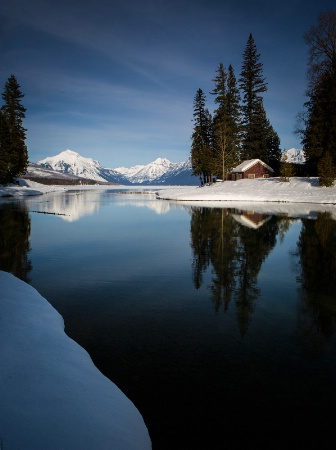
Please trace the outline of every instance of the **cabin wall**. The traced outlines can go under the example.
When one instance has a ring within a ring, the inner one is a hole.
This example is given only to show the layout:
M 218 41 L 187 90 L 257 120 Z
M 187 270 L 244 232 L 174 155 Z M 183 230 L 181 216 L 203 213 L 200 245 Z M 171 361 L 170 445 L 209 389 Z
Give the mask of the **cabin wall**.
M 241 179 L 256 178 L 271 177 L 273 176 L 273 172 L 266 168 L 266 167 L 259 163 L 258 163 L 243 172 L 235 172 L 231 174 L 231 179 L 234 180 Z
M 258 163 L 246 170 L 243 174 L 243 178 L 249 178 L 249 175 L 254 175 L 255 178 L 267 177 L 272 176 L 273 173 L 264 166 L 262 164 Z

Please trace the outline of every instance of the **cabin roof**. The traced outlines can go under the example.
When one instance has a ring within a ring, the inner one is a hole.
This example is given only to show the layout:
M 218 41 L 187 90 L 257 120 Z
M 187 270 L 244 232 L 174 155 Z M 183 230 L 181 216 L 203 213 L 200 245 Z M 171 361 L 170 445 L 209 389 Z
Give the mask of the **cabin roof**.
M 274 170 L 269 166 L 265 163 L 259 159 L 253 159 L 249 160 L 246 160 L 244 161 L 232 170 L 232 172 L 244 172 L 253 166 L 258 163 L 262 164 L 262 165 L 272 172 L 274 172 Z

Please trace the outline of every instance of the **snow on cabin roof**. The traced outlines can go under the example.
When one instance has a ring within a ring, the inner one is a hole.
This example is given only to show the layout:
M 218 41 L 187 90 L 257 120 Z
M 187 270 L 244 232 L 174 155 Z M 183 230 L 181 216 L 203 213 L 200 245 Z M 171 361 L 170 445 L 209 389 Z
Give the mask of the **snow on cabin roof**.
M 232 170 L 232 172 L 244 172 L 259 162 L 261 164 L 269 170 L 273 172 L 275 171 L 269 166 L 265 163 L 259 159 L 252 159 L 250 160 L 246 160 L 244 161 Z

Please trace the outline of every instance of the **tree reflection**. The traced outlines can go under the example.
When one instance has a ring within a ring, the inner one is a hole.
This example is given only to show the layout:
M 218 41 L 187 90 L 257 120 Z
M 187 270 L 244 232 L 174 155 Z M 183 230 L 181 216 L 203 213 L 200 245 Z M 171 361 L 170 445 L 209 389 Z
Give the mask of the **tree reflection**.
M 299 259 L 299 268 L 300 272 L 299 279 L 301 283 L 300 328 L 300 334 L 306 349 L 311 353 L 320 354 L 323 349 L 325 342 L 334 334 L 336 325 L 336 303 L 335 299 L 336 277 L 336 221 L 332 219 L 331 213 L 330 212 L 319 213 L 316 220 L 302 219 L 302 228 L 297 247 Z
M 28 275 L 32 268 L 31 263 L 28 257 L 28 253 L 30 249 L 29 239 L 30 235 L 30 219 L 28 211 L 23 207 L 19 206 L 15 209 L 10 209 L 7 204 L 0 204 L 0 270 L 12 273 L 17 277 L 25 281 L 28 281 Z
M 213 276 L 209 287 L 216 312 L 222 307 L 227 311 L 232 300 L 234 300 L 239 327 L 241 335 L 245 334 L 249 324 L 251 316 L 255 308 L 255 302 L 260 293 L 257 283 L 257 279 L 262 263 L 276 243 L 276 237 L 279 230 L 277 218 L 259 214 L 224 209 L 194 208 L 192 212 L 191 225 L 191 246 L 194 254 L 193 263 L 193 278 L 196 289 L 200 288 L 203 282 L 203 274 L 211 264 Z

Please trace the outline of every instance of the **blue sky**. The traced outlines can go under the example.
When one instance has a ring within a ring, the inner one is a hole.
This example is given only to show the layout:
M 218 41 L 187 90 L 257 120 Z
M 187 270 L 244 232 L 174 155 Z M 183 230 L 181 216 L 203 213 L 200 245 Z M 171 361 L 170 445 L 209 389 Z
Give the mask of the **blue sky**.
M 159 157 L 165 157 L 174 162 L 184 161 L 189 157 L 192 129 L 193 100 L 198 87 L 206 93 L 208 110 L 213 111 L 212 81 L 220 61 L 227 67 L 232 64 L 238 80 L 241 71 L 242 57 L 250 32 L 255 40 L 269 90 L 263 97 L 268 118 L 280 137 L 282 149 L 301 147 L 299 138 L 294 134 L 296 116 L 302 109 L 305 101 L 307 50 L 303 35 L 312 25 L 316 25 L 319 13 L 335 9 L 334 0 L 321 0 L 315 3 L 304 0 L 284 0 L 280 2 L 261 0 L 88 0 L 12 0 L 2 3 L 0 10 L 0 91 L 11 74 L 15 75 L 25 96 L 22 102 L 27 109 L 25 123 L 29 156 L 32 162 L 68 149 L 97 160 L 105 167 L 114 167 L 148 163 Z

